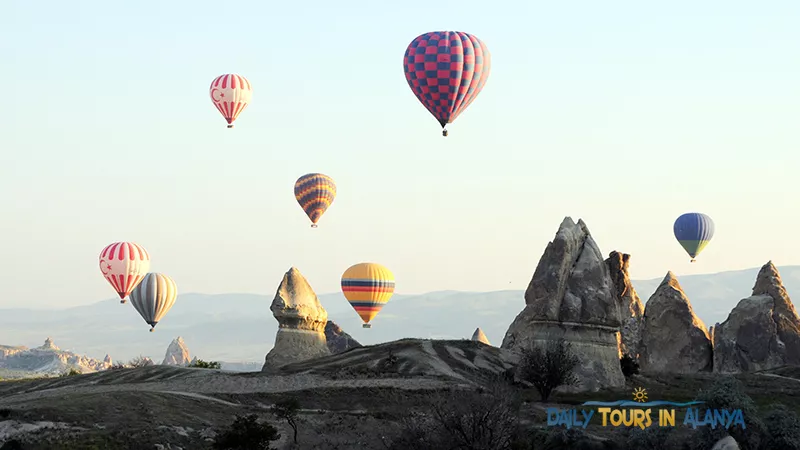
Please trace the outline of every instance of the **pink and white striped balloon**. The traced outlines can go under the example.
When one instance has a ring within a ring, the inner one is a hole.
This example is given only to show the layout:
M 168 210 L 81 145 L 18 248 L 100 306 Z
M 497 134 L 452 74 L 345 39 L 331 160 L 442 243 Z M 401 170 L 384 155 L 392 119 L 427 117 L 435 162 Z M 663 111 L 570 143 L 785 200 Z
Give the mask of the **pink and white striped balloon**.
M 212 101 L 228 123 L 228 128 L 233 128 L 233 123 L 242 111 L 247 107 L 251 100 L 252 94 L 252 88 L 250 82 L 243 76 L 235 74 L 223 74 L 214 79 L 211 84 L 209 91 Z

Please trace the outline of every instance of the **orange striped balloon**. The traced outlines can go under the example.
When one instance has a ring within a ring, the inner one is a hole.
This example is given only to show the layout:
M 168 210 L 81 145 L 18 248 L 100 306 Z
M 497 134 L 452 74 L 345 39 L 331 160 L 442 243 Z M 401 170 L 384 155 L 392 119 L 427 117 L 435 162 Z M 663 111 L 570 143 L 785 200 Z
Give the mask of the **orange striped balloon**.
M 395 288 L 395 280 L 391 271 L 382 265 L 374 263 L 359 263 L 348 268 L 342 276 L 341 282 L 342 290 L 346 299 L 362 319 L 364 328 L 371 328 L 369 322 L 377 315 L 392 296 Z
M 321 217 L 330 206 L 334 200 L 337 192 L 335 184 L 332 178 L 326 175 L 318 173 L 310 173 L 300 177 L 295 184 L 294 191 L 296 199 L 299 204 L 311 221 L 311 227 L 316 229 L 317 223 Z

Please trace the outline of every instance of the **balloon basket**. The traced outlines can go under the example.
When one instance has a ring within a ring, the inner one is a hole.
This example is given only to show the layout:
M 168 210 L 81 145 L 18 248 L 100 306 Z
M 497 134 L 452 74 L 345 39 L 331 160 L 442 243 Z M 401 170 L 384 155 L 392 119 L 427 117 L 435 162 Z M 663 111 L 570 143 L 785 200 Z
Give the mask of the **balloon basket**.
M 230 129 L 234 127 L 234 125 L 231 124 L 226 126 L 228 127 L 226 128 Z
M 367 329 L 371 328 L 371 324 L 365 323 L 363 325 L 362 323 L 362 328 L 367 328 Z
M 691 259 L 690 262 L 691 263 L 693 263 L 697 261 L 695 259 Z
M 126 302 L 125 298 L 124 300 L 123 298 L 121 301 L 120 299 L 120 304 L 125 304 Z
M 154 328 L 152 328 L 148 331 L 152 333 L 153 331 L 154 333 Z
M 318 225 L 316 224 L 311 224 L 311 228 L 318 228 Z
M 448 135 L 448 129 L 447 131 L 446 129 L 442 131 L 442 135 L 443 137 L 447 137 Z

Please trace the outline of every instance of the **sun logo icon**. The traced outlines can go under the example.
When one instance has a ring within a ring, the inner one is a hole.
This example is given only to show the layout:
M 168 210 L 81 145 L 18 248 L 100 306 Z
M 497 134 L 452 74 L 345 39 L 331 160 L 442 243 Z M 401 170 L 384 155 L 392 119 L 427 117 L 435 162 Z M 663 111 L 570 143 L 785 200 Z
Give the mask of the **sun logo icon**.
M 647 398 L 647 393 L 645 389 L 640 387 L 633 390 L 633 397 L 634 401 L 640 402 L 642 403 L 646 402 Z

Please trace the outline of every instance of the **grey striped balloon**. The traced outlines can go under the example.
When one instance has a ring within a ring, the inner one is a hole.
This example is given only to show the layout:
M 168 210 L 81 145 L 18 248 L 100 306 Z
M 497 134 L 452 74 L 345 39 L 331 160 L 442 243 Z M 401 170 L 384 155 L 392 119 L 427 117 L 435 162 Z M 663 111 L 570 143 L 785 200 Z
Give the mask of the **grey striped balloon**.
M 129 297 L 130 302 L 144 319 L 151 327 L 150 331 L 153 332 L 156 325 L 166 314 L 174 304 L 177 296 L 177 289 L 176 285 L 172 279 L 166 275 L 159 273 L 148 273 L 130 294 Z

